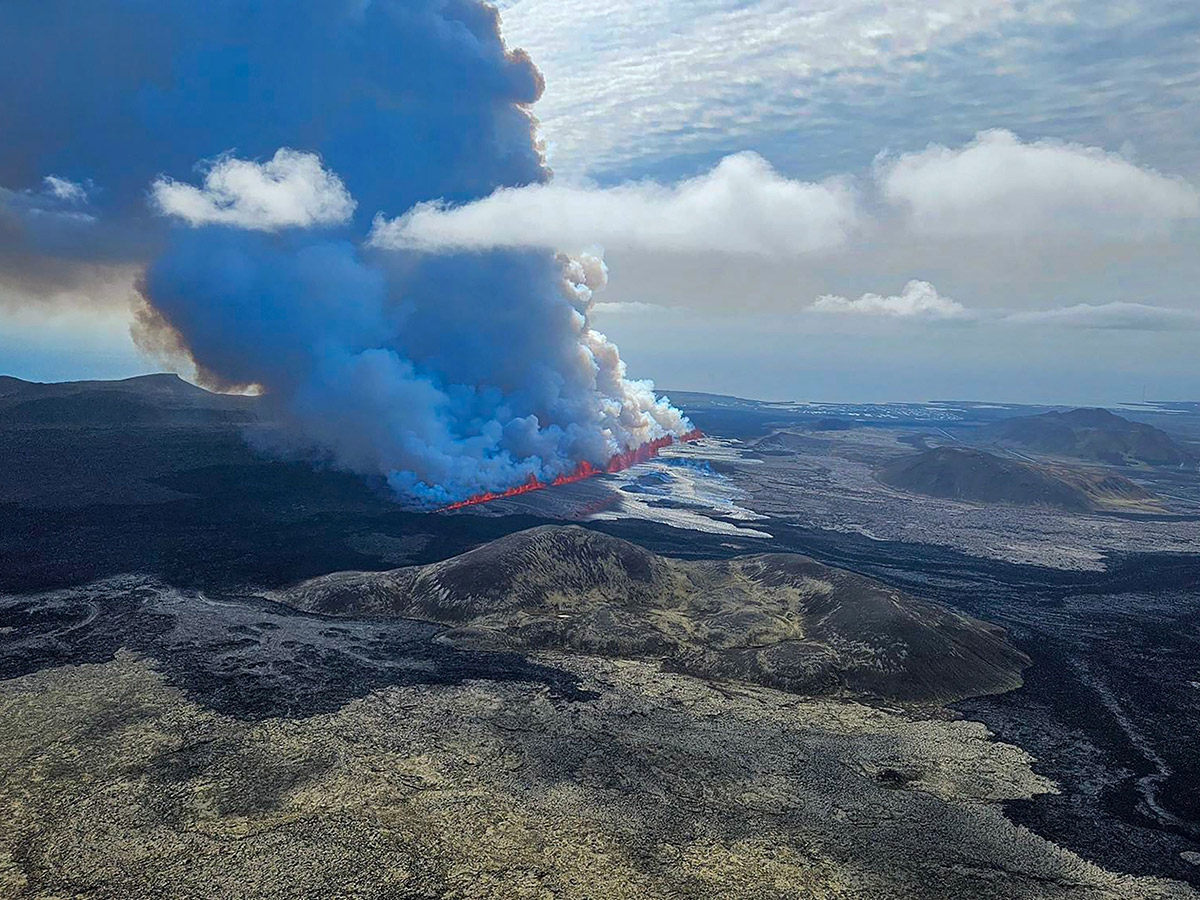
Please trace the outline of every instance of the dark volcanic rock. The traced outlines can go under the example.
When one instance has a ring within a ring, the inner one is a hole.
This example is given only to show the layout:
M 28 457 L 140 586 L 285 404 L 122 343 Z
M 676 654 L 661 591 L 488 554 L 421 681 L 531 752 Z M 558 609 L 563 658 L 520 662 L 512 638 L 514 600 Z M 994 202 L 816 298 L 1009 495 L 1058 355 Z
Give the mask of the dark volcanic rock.
M 749 681 L 808 694 L 853 694 L 913 701 L 941 701 L 1008 690 L 1018 686 L 1027 658 L 1009 644 L 1001 629 L 889 588 L 877 581 L 791 554 L 765 554 L 718 561 L 682 561 L 659 556 L 628 542 L 581 528 L 547 526 L 511 535 L 444 562 L 377 573 L 340 573 L 306 581 L 275 596 L 290 605 L 323 613 L 401 615 L 461 626 L 460 638 L 474 645 L 534 649 L 570 649 L 614 657 L 660 659 L 670 669 L 700 676 Z
M 1076 409 L 1068 412 L 1054 412 L 1005 420 L 980 429 L 978 435 L 981 440 L 1006 446 L 1014 446 L 1050 455 L 1075 457 L 1117 464 L 1141 464 L 1157 466 L 1196 465 L 1197 455 L 1180 445 L 1166 433 L 1150 425 L 1131 421 L 1103 409 Z
M 435 623 L 402 618 L 333 618 L 298 611 L 250 596 L 218 597 L 174 590 L 150 579 L 127 576 L 72 589 L 38 595 L 0 596 L 0 681 L 60 666 L 108 662 L 125 650 L 149 657 L 166 680 L 208 708 L 240 719 L 295 718 L 334 711 L 380 687 L 421 684 L 457 684 L 468 680 L 525 681 L 544 685 L 556 696 L 582 700 L 593 696 L 579 689 L 573 676 L 509 651 L 456 647 L 440 639 L 447 629 Z

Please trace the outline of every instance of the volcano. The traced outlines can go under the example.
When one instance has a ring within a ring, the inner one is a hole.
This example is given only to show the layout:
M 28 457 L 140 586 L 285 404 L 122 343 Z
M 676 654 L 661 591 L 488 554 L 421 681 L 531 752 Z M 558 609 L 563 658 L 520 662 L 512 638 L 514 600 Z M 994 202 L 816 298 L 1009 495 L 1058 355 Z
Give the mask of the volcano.
M 509 498 L 541 489 L 577 482 L 601 474 L 616 473 L 654 458 L 660 450 L 677 442 L 691 442 L 704 437 L 700 429 L 693 429 L 678 437 L 669 434 L 613 455 L 602 468 L 584 460 L 580 462 L 570 472 L 561 474 L 549 481 L 544 481 L 531 476 L 529 480 L 499 492 L 485 491 L 439 508 L 437 512 L 447 512 L 499 499 Z

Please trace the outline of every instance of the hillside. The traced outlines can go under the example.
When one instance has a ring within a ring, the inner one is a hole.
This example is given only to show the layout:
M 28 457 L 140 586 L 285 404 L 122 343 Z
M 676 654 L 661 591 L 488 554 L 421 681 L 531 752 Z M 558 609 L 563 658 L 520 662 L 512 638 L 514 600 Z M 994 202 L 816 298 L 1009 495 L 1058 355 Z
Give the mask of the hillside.
M 812 433 L 839 432 L 852 430 L 856 427 L 855 423 L 835 418 L 823 418 L 804 423 L 791 424 L 788 430 L 776 431 L 754 442 L 751 447 L 757 452 L 776 455 L 791 454 L 815 450 L 820 451 L 828 448 L 827 441 L 808 436 Z
M 1195 453 L 1176 442 L 1171 436 L 1154 426 L 1129 420 L 1103 409 L 1076 409 L 1068 412 L 1052 412 L 1039 415 L 1008 419 L 981 428 L 977 433 L 979 442 L 1020 448 L 1042 454 L 1073 457 L 1122 465 L 1139 464 L 1155 466 L 1195 465 L 1198 461 Z
M 120 380 L 40 383 L 0 375 L 0 503 L 28 504 L 44 508 L 86 507 L 91 504 L 158 503 L 180 498 L 184 494 L 162 482 L 183 472 L 230 464 L 244 465 L 256 462 L 243 436 L 245 428 L 261 419 L 259 397 L 214 394 L 170 374 L 156 374 Z M 122 535 L 108 543 L 119 544 Z
M 1152 496 L 1133 482 L 1116 475 L 1082 472 L 1036 465 L 1019 460 L 1000 457 L 980 450 L 940 447 L 894 461 L 883 467 L 878 475 L 880 481 L 894 488 L 930 497 L 981 503 L 1027 506 L 1047 506 L 1075 512 L 1087 512 L 1111 506 L 1144 503 Z
M 8 376 L 0 376 L 0 426 L 127 427 L 133 425 L 186 425 L 248 422 L 254 417 L 255 399 L 250 397 L 215 394 L 193 385 L 172 374 L 155 374 L 114 381 L 89 381 L 50 383 L 30 382 Z
M 1008 643 L 1001 629 L 889 588 L 874 580 L 790 554 L 765 554 L 720 561 L 681 561 L 658 556 L 631 543 L 577 527 L 546 526 L 510 535 L 443 562 L 378 573 L 342 573 L 316 578 L 275 594 L 273 598 L 303 609 L 325 613 L 406 616 L 459 626 L 458 638 L 476 646 L 572 650 L 610 657 L 659 659 L 667 668 L 703 677 L 749 681 L 807 694 L 853 694 L 913 701 L 946 701 L 1016 688 L 1027 659 Z

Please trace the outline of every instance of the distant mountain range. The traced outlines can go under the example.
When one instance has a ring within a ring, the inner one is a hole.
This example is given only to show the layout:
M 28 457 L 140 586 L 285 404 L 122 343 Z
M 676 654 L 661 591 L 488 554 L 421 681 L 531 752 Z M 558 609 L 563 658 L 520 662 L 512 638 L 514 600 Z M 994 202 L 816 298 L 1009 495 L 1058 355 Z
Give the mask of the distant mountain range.
M 255 400 L 251 397 L 213 393 L 193 385 L 172 374 L 155 374 L 114 381 L 90 381 L 51 383 L 30 382 L 9 376 L 0 376 L 0 423 L 7 426 L 127 427 L 141 425 L 208 424 L 251 421 L 254 417 Z
M 916 599 L 871 579 L 791 554 L 764 554 L 719 561 L 683 561 L 659 556 L 624 540 L 576 527 L 545 526 L 509 535 L 443 562 L 376 573 L 339 573 L 316 578 L 275 594 L 274 599 L 314 612 L 415 617 L 458 627 L 451 638 L 487 648 L 578 651 L 611 657 L 660 659 L 670 669 L 703 677 L 749 681 L 807 694 L 864 695 L 911 701 L 946 701 L 1016 688 L 1027 659 L 1009 643 L 1000 629 L 930 602 Z
M 1144 506 L 1153 496 L 1130 480 L 1111 473 L 1085 471 L 1058 466 L 1047 466 L 995 455 L 976 449 L 939 447 L 889 463 L 877 475 L 884 484 L 909 492 L 931 497 L 981 503 L 999 503 L 1026 506 L 1048 506 L 1075 512 L 1086 512 L 1115 507 Z
M 1054 412 L 1008 419 L 981 427 L 975 434 L 977 442 L 1023 449 L 1045 455 L 1071 457 L 1121 465 L 1194 466 L 1200 460 L 1195 452 L 1181 445 L 1165 432 L 1151 425 L 1131 421 L 1104 409 L 1077 409 L 1067 412 Z

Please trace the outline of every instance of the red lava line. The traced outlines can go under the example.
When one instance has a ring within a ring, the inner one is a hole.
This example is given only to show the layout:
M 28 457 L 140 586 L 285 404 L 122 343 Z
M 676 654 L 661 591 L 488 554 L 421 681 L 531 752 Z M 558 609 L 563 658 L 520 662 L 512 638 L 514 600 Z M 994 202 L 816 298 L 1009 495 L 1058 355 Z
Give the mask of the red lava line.
M 571 472 L 562 474 L 547 482 L 531 476 L 528 481 L 498 492 L 483 492 L 441 507 L 436 511 L 446 512 L 498 499 L 509 498 L 533 491 L 575 482 L 600 474 L 618 472 L 656 457 L 660 450 L 677 442 L 692 442 L 704 436 L 698 428 L 677 437 L 669 435 L 650 441 L 640 446 L 613 455 L 602 468 L 585 461 L 579 462 Z

